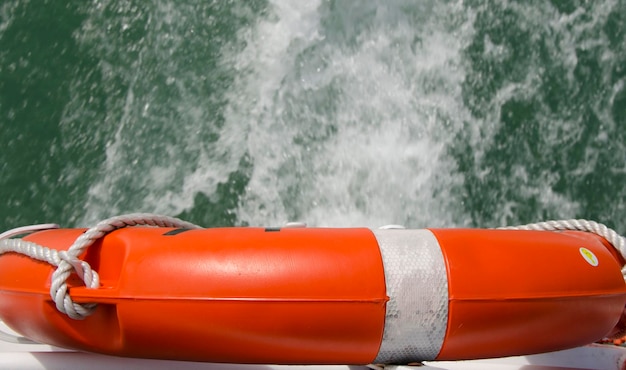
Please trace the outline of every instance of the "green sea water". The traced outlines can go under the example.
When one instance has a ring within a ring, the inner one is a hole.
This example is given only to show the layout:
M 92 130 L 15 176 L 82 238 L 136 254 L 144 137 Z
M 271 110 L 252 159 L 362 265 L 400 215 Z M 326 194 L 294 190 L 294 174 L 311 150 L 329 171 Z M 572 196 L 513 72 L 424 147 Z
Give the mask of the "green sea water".
M 311 1 L 103 0 L 87 1 L 1 0 L 0 5 L 0 229 L 47 221 L 69 226 L 87 226 L 103 218 L 129 212 L 152 212 L 181 217 L 205 226 L 246 225 L 279 225 L 287 221 L 303 221 L 314 226 L 379 226 L 392 223 L 414 228 L 463 226 L 490 227 L 565 218 L 591 218 L 626 234 L 626 0 L 517 1 L 479 0 L 453 1 Z

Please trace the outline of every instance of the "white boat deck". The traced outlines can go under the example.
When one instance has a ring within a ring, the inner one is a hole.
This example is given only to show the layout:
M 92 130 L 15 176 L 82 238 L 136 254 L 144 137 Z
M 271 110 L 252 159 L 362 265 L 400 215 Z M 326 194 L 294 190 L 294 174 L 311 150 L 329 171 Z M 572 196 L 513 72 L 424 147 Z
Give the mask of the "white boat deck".
M 64 369 L 123 369 L 154 370 L 169 369 L 192 370 L 281 370 L 368 370 L 365 366 L 334 365 L 330 366 L 302 366 L 222 364 L 125 358 L 73 351 L 57 348 L 46 345 L 9 343 L 0 341 L 0 369 L 44 369 L 49 370 Z M 626 368 L 626 349 L 620 347 L 597 345 L 593 345 L 564 351 L 537 355 L 483 360 L 461 361 L 429 362 L 420 367 L 410 366 L 388 366 L 384 369 L 395 370 L 419 369 L 456 370 L 488 370 L 492 369 L 509 370 L 591 369 L 598 370 L 621 370 Z

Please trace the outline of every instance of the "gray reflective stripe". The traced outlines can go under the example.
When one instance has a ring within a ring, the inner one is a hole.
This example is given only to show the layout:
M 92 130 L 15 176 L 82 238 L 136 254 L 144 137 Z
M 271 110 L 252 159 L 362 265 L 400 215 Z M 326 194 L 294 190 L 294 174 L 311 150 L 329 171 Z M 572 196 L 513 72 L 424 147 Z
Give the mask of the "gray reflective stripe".
M 386 308 L 386 317 L 382 344 L 374 363 L 387 363 L 404 364 L 415 361 L 435 359 L 441 349 L 446 331 L 448 312 L 448 289 L 446 268 L 439 244 L 434 235 L 429 230 L 375 230 L 374 233 L 379 244 L 382 255 L 385 274 L 387 294 L 389 298 Z

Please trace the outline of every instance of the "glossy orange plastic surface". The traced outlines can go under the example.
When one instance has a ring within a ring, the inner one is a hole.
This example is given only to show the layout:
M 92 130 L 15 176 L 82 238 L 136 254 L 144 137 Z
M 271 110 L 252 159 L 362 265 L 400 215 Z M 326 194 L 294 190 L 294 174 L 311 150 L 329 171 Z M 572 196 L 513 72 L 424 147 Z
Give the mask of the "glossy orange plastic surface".
M 560 232 L 489 230 L 432 230 L 439 242 L 447 264 L 449 291 L 449 308 L 447 334 L 438 360 L 507 356 L 552 351 L 591 343 L 608 335 L 617 323 L 626 303 L 626 291 L 620 263 L 603 239 L 589 233 L 572 231 Z
M 49 296 L 51 266 L 22 256 L 7 254 L 0 257 L 0 315 L 6 323 L 17 331 L 35 340 L 60 346 L 124 356 L 243 363 L 305 363 L 309 364 L 368 363 L 375 359 L 382 337 L 386 302 L 384 276 L 380 253 L 374 236 L 369 229 L 276 229 L 246 228 L 183 230 L 156 228 L 127 228 L 115 231 L 90 248 L 83 257 L 100 274 L 102 287 L 96 290 L 83 288 L 79 281 L 73 280 L 70 294 L 76 302 L 95 302 L 99 304 L 94 314 L 83 320 L 74 320 L 57 311 Z M 66 249 L 83 230 L 50 230 L 31 235 L 27 239 L 57 249 Z
M 113 231 L 88 249 L 83 257 L 100 275 L 101 289 L 86 289 L 76 276 L 70 277 L 70 295 L 78 303 L 99 303 L 94 313 L 83 320 L 73 320 L 57 310 L 48 293 L 53 266 L 11 253 L 0 255 L 0 318 L 16 331 L 35 340 L 54 345 L 123 356 L 220 362 L 290 364 L 366 364 L 376 359 L 383 338 L 386 304 L 385 273 L 377 240 L 369 229 L 293 229 L 231 228 L 194 230 L 138 227 Z M 626 305 L 626 288 L 620 269 L 623 261 L 602 238 L 583 232 L 555 232 L 496 230 L 432 229 L 444 256 L 448 286 L 448 316 L 439 361 L 527 354 L 568 348 L 593 342 L 624 326 L 618 323 Z M 84 230 L 62 229 L 37 232 L 25 238 L 54 249 L 67 249 Z M 406 273 L 421 273 L 414 267 Z M 438 318 L 442 312 L 431 312 Z

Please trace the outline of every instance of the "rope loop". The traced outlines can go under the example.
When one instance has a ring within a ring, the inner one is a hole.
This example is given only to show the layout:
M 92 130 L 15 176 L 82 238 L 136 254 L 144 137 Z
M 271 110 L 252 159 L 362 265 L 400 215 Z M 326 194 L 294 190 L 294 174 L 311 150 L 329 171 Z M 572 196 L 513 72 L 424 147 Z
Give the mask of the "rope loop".
M 61 261 L 52 275 L 52 282 L 50 292 L 58 310 L 75 319 L 83 319 L 92 313 L 96 305 L 92 304 L 79 305 L 73 302 L 67 288 L 67 280 L 74 270 L 88 288 L 94 289 L 99 287 L 99 275 L 93 271 L 88 263 L 77 258 L 96 241 L 112 231 L 126 227 L 133 226 L 178 227 L 194 229 L 201 227 L 176 218 L 144 213 L 135 213 L 110 218 L 100 222 L 78 237 L 65 253 L 60 252 Z
M 26 255 L 34 259 L 46 262 L 58 268 L 53 273 L 51 279 L 50 295 L 58 310 L 77 320 L 83 319 L 91 314 L 97 305 L 92 303 L 84 304 L 77 304 L 70 298 L 67 281 L 74 272 L 81 279 L 87 288 L 95 289 L 100 286 L 98 273 L 92 269 L 89 263 L 78 258 L 90 246 L 99 239 L 111 232 L 118 229 L 131 226 L 173 227 L 180 228 L 196 229 L 201 227 L 194 224 L 176 218 L 145 213 L 135 213 L 110 218 L 102 221 L 79 236 L 73 244 L 65 251 L 58 251 L 21 239 L 9 239 L 10 237 L 29 232 L 50 228 L 58 228 L 58 225 L 48 224 L 16 229 L 0 234 L 0 253 L 13 252 Z

